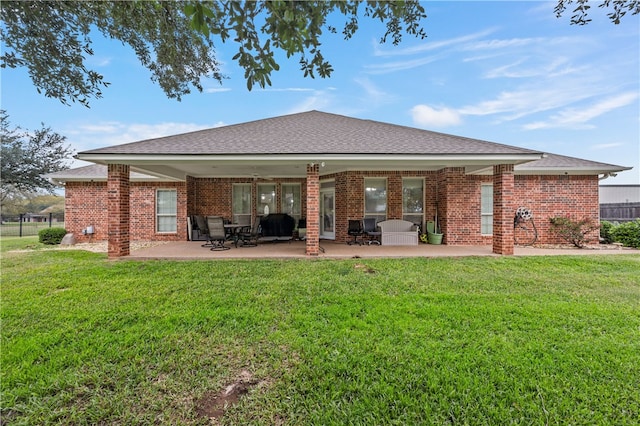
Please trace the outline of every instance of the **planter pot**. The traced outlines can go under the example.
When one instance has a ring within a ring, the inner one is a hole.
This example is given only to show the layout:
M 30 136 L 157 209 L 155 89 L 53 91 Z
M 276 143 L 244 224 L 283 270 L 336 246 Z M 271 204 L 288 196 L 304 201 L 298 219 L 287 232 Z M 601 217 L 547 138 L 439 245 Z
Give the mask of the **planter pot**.
M 442 243 L 443 234 L 439 233 L 432 233 L 430 232 L 426 235 L 428 235 L 428 243 L 438 245 Z

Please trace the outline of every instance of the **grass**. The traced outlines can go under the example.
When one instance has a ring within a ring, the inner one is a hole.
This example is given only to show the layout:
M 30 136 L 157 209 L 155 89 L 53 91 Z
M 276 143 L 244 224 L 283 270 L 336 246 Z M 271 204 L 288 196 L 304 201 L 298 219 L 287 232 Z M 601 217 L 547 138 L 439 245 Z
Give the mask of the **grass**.
M 260 383 L 218 420 L 222 424 L 579 424 L 637 424 L 640 414 L 640 255 L 513 258 L 407 259 L 287 261 L 107 261 L 105 255 L 78 251 L 7 252 L 9 242 L 2 241 L 2 416 L 13 424 L 210 424 L 210 420 L 197 414 L 204 398 L 235 381 L 244 369 Z

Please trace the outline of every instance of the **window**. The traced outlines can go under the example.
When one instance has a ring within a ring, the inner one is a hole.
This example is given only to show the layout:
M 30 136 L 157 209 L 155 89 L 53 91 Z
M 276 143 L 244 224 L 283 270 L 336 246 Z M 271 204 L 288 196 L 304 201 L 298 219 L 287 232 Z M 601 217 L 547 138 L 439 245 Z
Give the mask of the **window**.
M 257 184 L 257 211 L 258 215 L 273 213 L 277 213 L 276 194 L 276 184 Z
M 371 178 L 369 179 L 365 179 L 365 218 L 374 217 L 377 222 L 382 221 L 386 219 L 387 202 L 386 193 L 386 179 L 382 178 Z
M 251 184 L 234 184 L 232 188 L 232 221 L 235 223 L 251 224 Z
M 481 234 L 486 235 L 493 235 L 493 184 L 481 184 Z
M 164 189 L 158 189 L 156 193 L 156 231 L 159 233 L 173 233 L 177 232 L 177 191 L 173 189 L 162 190 Z
M 405 178 L 403 181 L 403 219 L 418 225 L 423 230 L 423 209 L 424 197 L 423 188 L 424 180 L 421 178 Z
M 282 184 L 281 188 L 282 196 L 282 205 L 281 212 L 286 213 L 295 218 L 297 222 L 300 218 L 301 214 L 301 188 L 300 184 Z

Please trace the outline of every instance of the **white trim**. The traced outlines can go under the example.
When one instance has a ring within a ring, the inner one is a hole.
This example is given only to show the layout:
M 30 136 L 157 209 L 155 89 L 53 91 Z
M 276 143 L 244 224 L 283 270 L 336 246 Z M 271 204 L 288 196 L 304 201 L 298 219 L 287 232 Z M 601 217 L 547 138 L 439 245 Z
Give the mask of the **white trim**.
M 380 218 L 384 216 L 383 220 L 387 220 L 388 216 L 389 202 L 388 203 L 389 193 L 389 189 L 388 184 L 389 180 L 388 177 L 384 177 L 366 176 L 363 181 L 363 203 L 364 207 L 363 214 L 363 218 L 372 217 L 376 217 L 378 223 L 380 220 Z M 385 210 L 383 215 L 377 212 L 370 213 L 366 211 L 366 194 L 367 180 L 383 180 L 385 183 Z
M 481 195 L 480 204 L 480 226 L 481 236 L 489 236 L 493 235 L 493 232 L 490 233 L 483 233 L 482 224 L 482 217 L 492 217 L 491 223 L 492 231 L 493 231 L 493 218 L 495 213 L 493 210 L 493 183 L 481 183 L 480 188 L 480 197 Z M 482 208 L 483 204 L 482 202 L 483 194 L 483 187 L 491 187 L 491 197 L 492 213 L 487 213 L 483 212 Z
M 394 161 L 467 161 L 514 162 L 518 163 L 542 159 L 545 155 L 541 153 L 527 154 L 278 154 L 251 155 L 228 154 L 109 154 L 87 154 L 77 154 L 76 159 L 104 164 L 114 163 L 121 164 L 140 164 L 146 162 L 166 162 L 167 160 L 179 162 L 209 162 L 214 161 L 252 163 L 258 161 L 275 162 L 279 161 L 290 162 L 351 161 L 356 160 L 367 161 L 384 160 L 385 162 Z
M 173 188 L 157 188 L 155 192 L 155 234 L 176 234 L 178 231 L 178 225 L 177 221 L 178 217 L 178 204 L 177 189 Z M 174 214 L 160 214 L 158 211 L 158 199 L 159 201 L 158 193 L 161 191 L 168 192 L 172 192 L 175 194 L 176 208 Z M 175 231 L 159 231 L 159 217 L 173 217 L 175 220 Z

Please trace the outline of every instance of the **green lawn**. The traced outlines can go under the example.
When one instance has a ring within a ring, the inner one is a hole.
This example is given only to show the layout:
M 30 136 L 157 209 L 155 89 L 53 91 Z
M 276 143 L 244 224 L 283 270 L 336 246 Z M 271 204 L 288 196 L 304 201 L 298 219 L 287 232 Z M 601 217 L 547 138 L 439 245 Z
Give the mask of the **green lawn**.
M 105 255 L 78 251 L 7 252 L 20 244 L 2 241 L 1 359 L 2 415 L 11 424 L 209 424 L 217 393 L 243 376 L 250 390 L 216 420 L 219 424 L 364 425 L 399 424 L 514 424 L 633 425 L 640 417 L 640 255 L 503 258 L 245 261 L 108 261 Z

